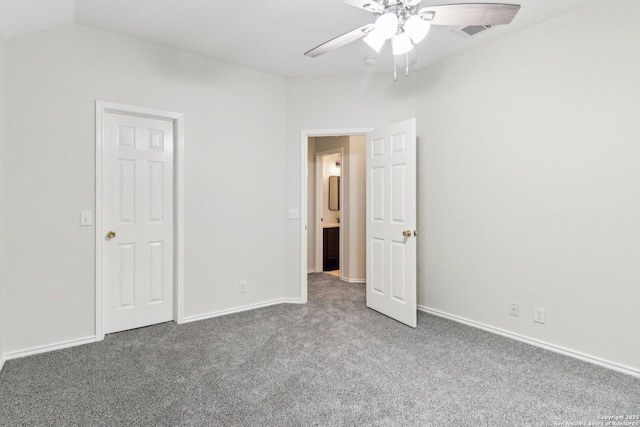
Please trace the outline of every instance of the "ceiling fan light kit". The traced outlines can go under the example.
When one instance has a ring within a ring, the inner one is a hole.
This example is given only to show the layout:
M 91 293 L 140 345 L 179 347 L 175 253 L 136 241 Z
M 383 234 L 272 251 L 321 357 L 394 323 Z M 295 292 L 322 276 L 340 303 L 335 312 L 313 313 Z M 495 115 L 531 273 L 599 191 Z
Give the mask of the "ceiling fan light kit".
M 399 55 L 403 55 L 407 53 L 413 49 L 413 45 L 409 36 L 405 33 L 401 33 L 396 35 L 392 38 L 392 47 L 393 55 L 397 56 Z
M 405 23 L 404 28 L 405 33 L 409 35 L 414 44 L 417 44 L 423 40 L 429 32 L 431 27 L 430 22 L 426 21 L 422 18 L 416 15 L 412 15 Z
M 365 42 L 377 53 L 379 53 L 386 40 L 385 36 L 381 32 L 374 29 L 365 36 L 363 40 Z
M 376 19 L 374 24 L 369 24 L 330 40 L 305 53 L 305 56 L 316 57 L 362 38 L 378 54 L 387 40 L 391 40 L 392 49 L 395 65 L 399 56 L 405 55 L 414 50 L 414 46 L 424 40 L 433 25 L 460 26 L 491 26 L 509 24 L 520 9 L 520 5 L 513 4 L 491 3 L 452 4 L 419 8 L 421 0 L 341 0 L 350 5 L 374 13 Z M 405 59 L 406 74 L 408 75 L 408 67 L 415 62 L 415 54 Z M 394 79 L 396 74 L 396 70 L 394 65 Z
M 377 18 L 375 22 L 375 26 L 373 31 L 379 32 L 385 39 L 389 39 L 396 35 L 398 30 L 399 25 L 399 21 L 398 16 L 394 13 L 390 12 L 382 15 Z

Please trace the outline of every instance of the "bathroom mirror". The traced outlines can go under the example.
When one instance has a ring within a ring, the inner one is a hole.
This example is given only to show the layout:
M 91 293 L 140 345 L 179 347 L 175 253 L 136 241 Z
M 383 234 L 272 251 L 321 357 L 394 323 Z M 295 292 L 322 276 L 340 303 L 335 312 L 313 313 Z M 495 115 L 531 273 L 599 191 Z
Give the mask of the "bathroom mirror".
M 339 195 L 340 187 L 340 176 L 329 176 L 329 189 L 328 193 L 329 203 L 329 210 L 334 211 L 338 211 L 340 208 L 340 193 Z

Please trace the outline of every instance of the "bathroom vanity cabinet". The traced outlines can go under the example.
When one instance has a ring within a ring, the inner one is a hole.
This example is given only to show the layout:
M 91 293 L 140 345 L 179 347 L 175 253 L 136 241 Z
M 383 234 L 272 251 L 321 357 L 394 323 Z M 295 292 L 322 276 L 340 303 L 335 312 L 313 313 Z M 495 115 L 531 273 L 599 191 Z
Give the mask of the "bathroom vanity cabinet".
M 323 271 L 328 271 L 339 270 L 339 251 L 340 227 L 325 227 L 323 230 Z

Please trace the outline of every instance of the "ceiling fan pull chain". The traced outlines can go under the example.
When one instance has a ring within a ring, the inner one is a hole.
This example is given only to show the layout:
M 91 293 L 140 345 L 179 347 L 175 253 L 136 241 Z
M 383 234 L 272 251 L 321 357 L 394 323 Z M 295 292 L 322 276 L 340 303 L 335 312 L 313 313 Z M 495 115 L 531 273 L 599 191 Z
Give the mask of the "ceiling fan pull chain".
M 409 72 L 409 54 L 407 51 L 406 58 L 406 63 L 405 74 L 408 78 Z
M 397 59 L 395 55 L 393 55 L 394 59 L 394 81 L 397 81 Z

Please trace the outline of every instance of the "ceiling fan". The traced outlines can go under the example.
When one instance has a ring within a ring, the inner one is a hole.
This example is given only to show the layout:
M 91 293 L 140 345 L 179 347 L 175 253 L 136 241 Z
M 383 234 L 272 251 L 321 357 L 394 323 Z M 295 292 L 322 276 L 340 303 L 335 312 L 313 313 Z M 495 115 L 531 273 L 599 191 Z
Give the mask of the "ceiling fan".
M 341 0 L 349 5 L 371 12 L 376 16 L 375 23 L 368 24 L 334 38 L 308 51 L 304 55 L 310 57 L 317 57 L 331 51 L 363 38 L 366 43 L 378 54 L 387 40 L 391 40 L 392 51 L 394 56 L 394 63 L 403 65 L 408 76 L 408 66 L 415 62 L 415 53 L 414 46 L 424 39 L 428 33 L 432 25 L 455 26 L 491 26 L 509 24 L 520 9 L 520 4 L 486 3 L 449 4 L 444 5 L 420 7 L 421 0 Z M 394 79 L 396 76 L 397 64 L 394 68 Z

